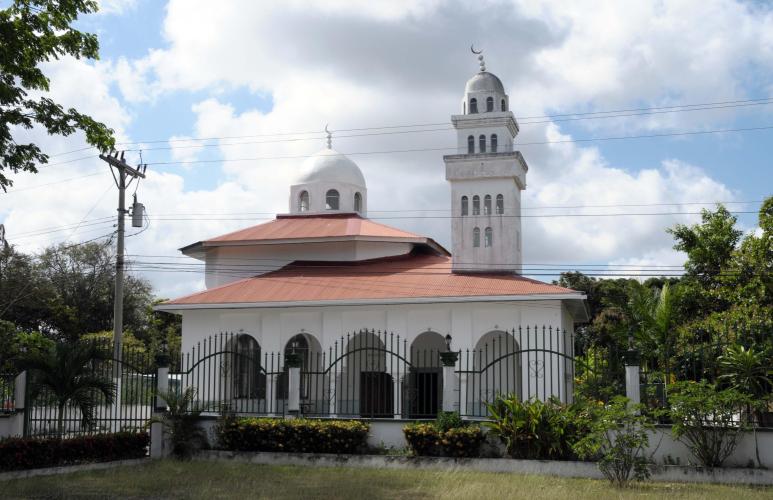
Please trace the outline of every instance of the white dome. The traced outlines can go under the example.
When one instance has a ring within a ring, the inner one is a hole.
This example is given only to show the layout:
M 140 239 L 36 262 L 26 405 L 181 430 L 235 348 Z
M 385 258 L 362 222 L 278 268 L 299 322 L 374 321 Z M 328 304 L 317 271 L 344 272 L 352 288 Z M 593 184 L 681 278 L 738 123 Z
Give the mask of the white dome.
M 504 88 L 502 82 L 495 74 L 483 71 L 485 72 L 480 72 L 475 75 L 467 82 L 465 91 L 466 93 L 483 92 L 494 92 L 504 94 Z
M 354 162 L 344 155 L 332 149 L 324 149 L 305 161 L 303 168 L 303 173 L 297 181 L 298 184 L 306 184 L 318 182 L 331 183 L 346 183 L 358 186 L 365 187 L 366 185 L 364 177 L 360 169 Z

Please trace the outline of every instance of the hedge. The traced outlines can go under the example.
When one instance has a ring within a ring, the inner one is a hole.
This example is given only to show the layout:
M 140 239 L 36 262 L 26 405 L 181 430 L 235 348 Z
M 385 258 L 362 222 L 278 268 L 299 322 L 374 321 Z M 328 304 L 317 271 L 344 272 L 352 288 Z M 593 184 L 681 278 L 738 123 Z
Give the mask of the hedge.
M 113 434 L 104 434 L 63 439 L 53 438 L 11 438 L 0 440 L 0 471 L 18 470 L 120 460 L 146 457 L 149 438 L 148 433 L 134 433 L 122 432 Z
M 218 423 L 218 438 L 219 446 L 227 450 L 240 451 L 255 451 L 325 453 L 340 453 L 353 454 L 363 452 L 366 448 L 366 441 L 370 425 L 359 421 L 294 419 L 290 420 L 266 418 L 227 418 Z
M 439 429 L 437 425 L 430 423 L 415 423 L 404 426 L 403 430 L 406 440 L 413 454 L 417 456 L 443 456 L 460 458 L 465 457 L 477 457 L 480 453 L 480 448 L 486 437 L 479 425 L 471 425 L 450 428 L 446 430 Z

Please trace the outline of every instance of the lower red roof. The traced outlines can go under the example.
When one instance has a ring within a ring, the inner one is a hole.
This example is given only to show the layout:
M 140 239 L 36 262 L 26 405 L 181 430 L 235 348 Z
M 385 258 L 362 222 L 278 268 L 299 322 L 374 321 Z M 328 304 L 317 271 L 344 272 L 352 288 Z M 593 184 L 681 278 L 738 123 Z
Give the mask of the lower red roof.
M 294 263 L 279 270 L 225 285 L 170 301 L 163 305 L 174 305 L 336 301 L 380 299 L 401 299 L 453 297 L 553 295 L 575 294 L 580 298 L 582 294 L 569 289 L 510 274 L 455 274 L 451 272 L 451 258 L 437 255 L 412 255 L 404 258 L 371 261 L 363 263 L 334 262 L 320 263 Z

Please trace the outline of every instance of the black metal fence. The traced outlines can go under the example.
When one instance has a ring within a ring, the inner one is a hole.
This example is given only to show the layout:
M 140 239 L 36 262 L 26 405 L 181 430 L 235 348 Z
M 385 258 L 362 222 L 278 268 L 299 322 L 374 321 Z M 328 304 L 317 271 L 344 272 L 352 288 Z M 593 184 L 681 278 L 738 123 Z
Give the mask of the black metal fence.
M 0 373 L 0 413 L 12 413 L 16 411 L 15 392 L 15 381 L 16 375 L 11 373 Z
M 445 395 L 453 397 L 452 406 L 464 416 L 485 418 L 488 414 L 487 405 L 500 395 L 513 395 L 522 399 L 554 397 L 566 402 L 573 401 L 576 371 L 586 380 L 601 373 L 607 362 L 588 363 L 574 358 L 574 339 L 571 333 L 559 328 L 530 326 L 509 331 L 490 332 L 477 342 L 476 348 L 457 352 L 457 359 L 445 381 L 441 357 L 447 350 L 444 337 L 429 331 L 421 342 L 415 339 L 410 346 L 407 340 L 393 333 L 365 329 L 342 336 L 324 350 L 314 338 L 301 333 L 289 342 L 284 352 L 262 352 L 258 342 L 248 334 L 220 333 L 197 344 L 180 362 L 180 369 L 170 375 L 170 384 L 179 390 L 189 387 L 196 388 L 195 402 L 203 411 L 216 413 L 227 410 L 242 414 L 265 415 L 284 415 L 288 410 L 288 370 L 284 357 L 291 353 L 300 366 L 300 414 L 313 417 L 378 418 L 402 418 L 411 419 L 434 418 L 443 407 L 444 384 L 451 384 Z
M 145 432 L 153 410 L 153 399 L 155 394 L 157 370 L 153 355 L 142 350 L 124 346 L 120 359 L 116 359 L 110 354 L 103 360 L 95 360 L 91 362 L 85 375 L 111 381 L 116 384 L 117 388 L 113 404 L 108 404 L 103 394 L 96 389 L 88 389 L 88 402 L 94 417 L 90 422 L 84 419 L 83 407 L 72 401 L 60 406 L 58 395 L 48 387 L 37 383 L 34 372 L 27 374 L 24 432 L 25 436 L 56 436 L 61 422 L 64 436 L 124 431 Z M 86 341 L 94 344 L 105 353 L 113 353 L 111 341 Z

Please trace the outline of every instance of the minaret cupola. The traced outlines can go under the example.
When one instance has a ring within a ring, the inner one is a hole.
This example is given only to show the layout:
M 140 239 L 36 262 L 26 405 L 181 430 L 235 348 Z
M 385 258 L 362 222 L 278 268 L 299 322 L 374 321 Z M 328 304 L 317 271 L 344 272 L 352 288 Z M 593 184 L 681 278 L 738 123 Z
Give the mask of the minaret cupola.
M 351 159 L 332 148 L 332 134 L 326 128 L 327 135 L 327 147 L 306 160 L 304 164 L 302 173 L 295 184 L 291 186 L 289 203 L 290 213 L 294 215 L 314 215 L 334 213 L 355 213 L 365 217 L 367 213 L 367 191 L 365 179 L 360 169 Z

